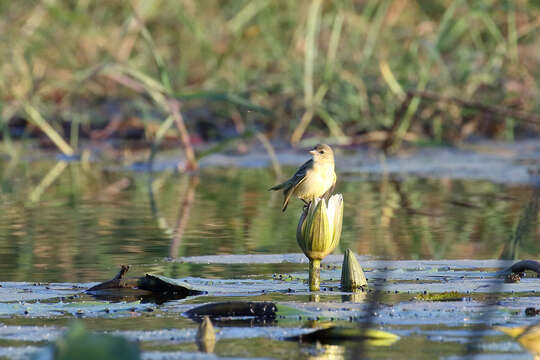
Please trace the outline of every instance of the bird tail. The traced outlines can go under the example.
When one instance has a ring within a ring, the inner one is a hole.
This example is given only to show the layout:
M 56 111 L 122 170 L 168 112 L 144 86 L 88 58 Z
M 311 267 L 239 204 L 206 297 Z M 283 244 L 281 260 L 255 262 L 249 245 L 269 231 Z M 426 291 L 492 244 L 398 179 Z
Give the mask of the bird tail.
M 292 194 L 292 188 L 289 181 L 286 181 L 286 182 L 276 185 L 268 189 L 271 190 L 275 191 L 284 189 L 283 190 L 284 198 L 284 200 L 282 208 L 283 213 L 286 209 L 288 205 L 289 200 Z
M 284 191 L 284 199 L 282 207 L 282 212 L 286 212 L 285 211 L 288 205 L 288 203 L 290 199 L 293 192 L 292 190 L 294 189 L 290 188 Z
M 279 184 L 272 187 L 268 189 L 270 191 L 271 190 L 275 191 L 280 190 L 286 187 L 287 183 L 288 182 L 284 182 L 284 183 Z

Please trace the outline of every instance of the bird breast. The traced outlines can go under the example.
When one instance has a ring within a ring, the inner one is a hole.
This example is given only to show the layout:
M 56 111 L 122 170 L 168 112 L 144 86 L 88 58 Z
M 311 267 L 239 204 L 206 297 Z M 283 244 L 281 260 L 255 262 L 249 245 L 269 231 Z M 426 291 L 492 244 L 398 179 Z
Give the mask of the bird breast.
M 333 164 L 318 164 L 312 169 L 308 170 L 305 180 L 298 187 L 295 195 L 300 199 L 309 200 L 320 197 L 333 185 L 334 179 L 334 169 Z

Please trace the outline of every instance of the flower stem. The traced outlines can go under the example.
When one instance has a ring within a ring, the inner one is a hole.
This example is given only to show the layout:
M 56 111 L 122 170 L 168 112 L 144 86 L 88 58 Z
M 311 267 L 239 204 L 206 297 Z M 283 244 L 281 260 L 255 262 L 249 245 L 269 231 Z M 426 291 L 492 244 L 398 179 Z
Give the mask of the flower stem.
M 313 259 L 315 260 L 310 260 L 309 265 L 309 285 L 310 291 L 319 291 L 320 289 L 320 260 L 317 260 Z

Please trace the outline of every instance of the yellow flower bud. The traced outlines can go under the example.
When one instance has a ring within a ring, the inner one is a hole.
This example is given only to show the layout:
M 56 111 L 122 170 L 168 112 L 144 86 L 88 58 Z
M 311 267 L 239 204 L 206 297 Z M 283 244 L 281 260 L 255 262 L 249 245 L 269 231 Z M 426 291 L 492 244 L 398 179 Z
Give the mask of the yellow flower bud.
M 314 199 L 311 203 L 308 209 L 303 212 L 298 225 L 296 235 L 298 244 L 306 256 L 311 260 L 321 260 L 333 251 L 339 243 L 342 228 L 343 210 L 343 198 L 341 193 L 333 196 L 328 200 L 328 207 L 324 199 Z
M 204 316 L 203 320 L 200 325 L 197 334 L 197 338 L 196 338 L 199 351 L 207 353 L 211 353 L 214 351 L 216 340 L 215 331 L 211 321 L 208 316 Z
M 342 227 L 343 213 L 343 198 L 341 194 L 337 194 L 330 197 L 327 207 L 325 199 L 313 199 L 308 208 L 304 210 L 298 224 L 296 236 L 299 246 L 310 261 L 309 274 L 310 291 L 318 291 L 320 286 L 320 261 L 334 250 L 338 244 L 340 239 Z

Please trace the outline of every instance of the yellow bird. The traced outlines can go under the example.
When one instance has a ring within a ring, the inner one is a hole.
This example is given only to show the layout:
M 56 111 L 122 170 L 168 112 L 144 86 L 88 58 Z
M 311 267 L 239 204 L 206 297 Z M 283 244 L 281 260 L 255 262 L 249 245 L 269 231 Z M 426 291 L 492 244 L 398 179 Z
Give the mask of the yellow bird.
M 332 149 L 327 144 L 320 144 L 310 151 L 312 158 L 304 163 L 295 173 L 290 179 L 269 189 L 275 191 L 283 189 L 284 198 L 282 211 L 286 210 L 289 201 L 292 196 L 296 196 L 307 204 L 315 198 L 328 197 L 334 189 L 337 178 L 334 169 L 334 155 Z

